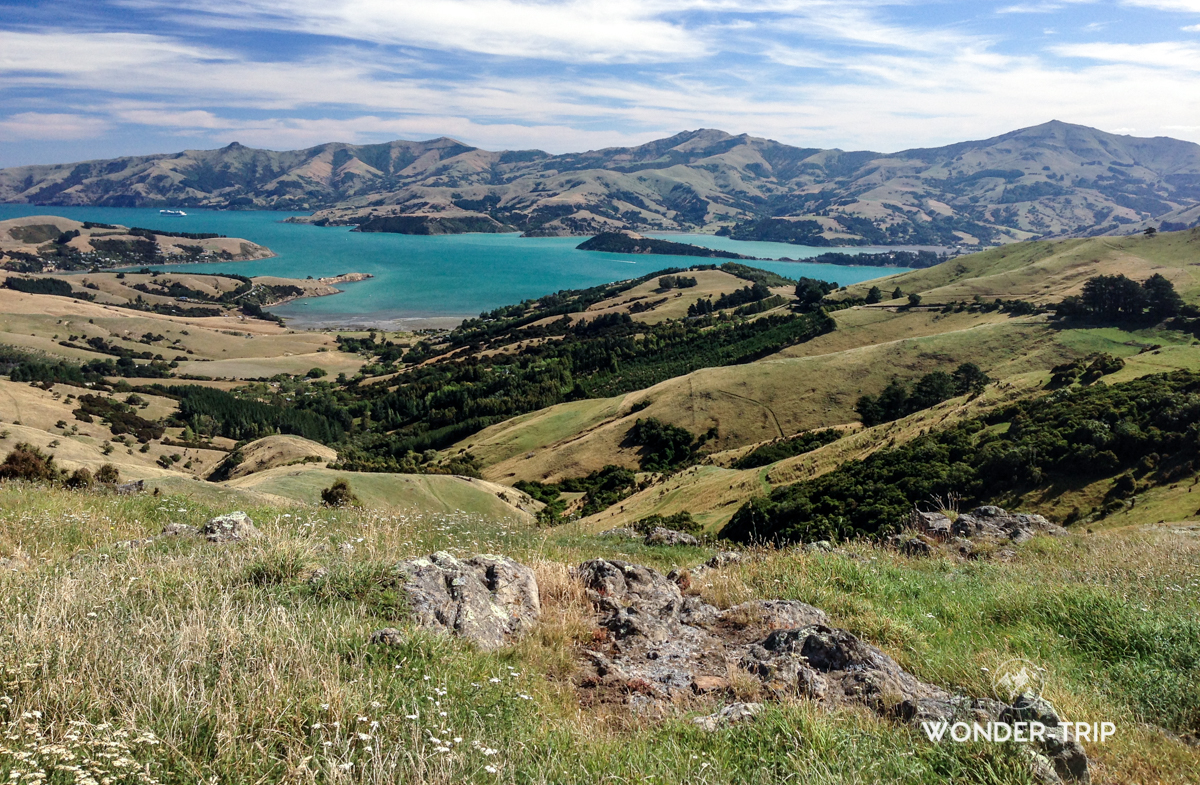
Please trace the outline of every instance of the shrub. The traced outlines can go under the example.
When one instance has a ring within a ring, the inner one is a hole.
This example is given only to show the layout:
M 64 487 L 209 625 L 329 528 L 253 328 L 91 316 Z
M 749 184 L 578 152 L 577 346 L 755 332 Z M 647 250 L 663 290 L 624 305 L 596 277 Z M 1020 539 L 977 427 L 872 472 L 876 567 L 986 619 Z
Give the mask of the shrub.
M 107 463 L 101 466 L 97 471 L 95 477 L 96 481 L 105 484 L 117 484 L 120 480 L 119 470 L 114 465 Z
M 654 514 L 639 520 L 633 524 L 633 528 L 643 534 L 649 534 L 654 528 L 661 527 L 699 536 L 705 532 L 703 526 L 694 520 L 689 512 L 684 511 L 668 516 Z
M 642 447 L 640 461 L 642 469 L 649 471 L 670 471 L 691 460 L 695 453 L 694 438 L 690 432 L 680 427 L 665 423 L 655 418 L 637 420 L 626 436 L 629 443 Z
M 65 482 L 66 486 L 70 488 L 81 489 L 85 489 L 93 487 L 95 483 L 95 479 L 91 471 L 82 467 L 75 470 Z
M 12 480 L 43 481 L 47 482 L 56 480 L 60 475 L 60 471 L 54 464 L 54 458 L 44 454 L 37 448 L 27 443 L 19 443 L 8 455 L 0 466 L 0 479 Z
M 328 488 L 321 491 L 322 504 L 329 507 L 354 507 L 361 506 L 361 502 L 353 492 L 349 483 L 346 479 L 338 479 Z

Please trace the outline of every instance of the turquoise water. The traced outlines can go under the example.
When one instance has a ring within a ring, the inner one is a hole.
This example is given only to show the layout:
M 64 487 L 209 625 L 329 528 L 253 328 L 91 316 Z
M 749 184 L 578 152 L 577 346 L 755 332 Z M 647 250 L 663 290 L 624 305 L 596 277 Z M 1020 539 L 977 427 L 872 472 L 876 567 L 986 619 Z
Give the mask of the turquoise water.
M 581 238 L 521 238 L 515 234 L 474 234 L 431 237 L 351 232 L 347 229 L 283 223 L 292 213 L 257 211 L 189 211 L 186 217 L 168 217 L 146 208 L 53 207 L 0 204 L 0 220 L 39 214 L 58 215 L 72 219 L 187 232 L 212 232 L 247 239 L 274 250 L 276 257 L 252 262 L 204 264 L 204 271 L 305 278 L 360 272 L 375 275 L 371 280 L 338 286 L 346 291 L 336 296 L 300 300 L 271 310 L 300 324 L 353 323 L 447 316 L 472 316 L 493 308 L 569 288 L 581 288 L 644 275 L 663 268 L 709 261 L 686 257 L 630 255 L 577 251 Z M 756 266 L 793 278 L 808 276 L 846 285 L 904 271 L 898 268 L 853 267 L 783 262 L 752 262 Z M 770 243 L 744 243 L 723 238 L 702 237 L 706 244 L 713 241 L 748 255 L 771 255 L 751 246 L 777 246 L 793 257 L 818 254 L 823 250 Z
M 923 249 L 941 252 L 944 248 L 929 246 L 900 246 L 890 247 L 872 246 L 831 248 L 802 246 L 785 243 L 757 241 L 743 241 L 712 235 L 681 233 L 646 233 L 650 237 L 702 246 L 718 250 L 728 251 L 761 259 L 783 259 L 802 260 L 812 258 L 828 252 L 834 252 L 854 254 L 865 253 L 881 253 L 890 251 Z

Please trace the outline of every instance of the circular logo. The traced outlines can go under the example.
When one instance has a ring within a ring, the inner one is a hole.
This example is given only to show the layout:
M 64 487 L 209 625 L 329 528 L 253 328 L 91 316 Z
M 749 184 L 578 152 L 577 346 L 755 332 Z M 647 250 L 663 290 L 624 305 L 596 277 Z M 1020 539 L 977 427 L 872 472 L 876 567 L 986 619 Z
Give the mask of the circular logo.
M 992 673 L 992 682 L 993 694 L 997 699 L 1011 703 L 1024 693 L 1030 693 L 1039 697 L 1044 689 L 1044 670 L 1024 659 L 1016 658 L 1005 662 Z

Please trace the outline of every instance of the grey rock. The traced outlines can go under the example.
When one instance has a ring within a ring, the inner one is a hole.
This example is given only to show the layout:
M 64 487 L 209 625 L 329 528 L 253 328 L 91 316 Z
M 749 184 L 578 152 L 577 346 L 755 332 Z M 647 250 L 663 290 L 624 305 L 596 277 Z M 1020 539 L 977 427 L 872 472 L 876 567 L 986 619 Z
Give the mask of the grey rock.
M 1061 726 L 1058 714 L 1051 704 L 1042 697 L 1029 693 L 1024 693 L 1000 712 L 1000 719 L 1007 722 L 1040 722 L 1048 729 L 1047 736 L 1042 752 L 1053 767 L 1058 777 L 1067 782 L 1090 783 L 1086 753 L 1079 741 L 1068 735 L 1065 727 Z
M 118 494 L 125 495 L 132 495 L 140 493 L 144 491 L 144 479 L 116 485 L 115 490 Z
M 915 511 L 912 517 L 912 528 L 925 535 L 941 539 L 947 539 L 951 536 L 952 523 L 949 517 L 939 512 L 925 512 Z
M 822 541 L 804 544 L 804 550 L 810 552 L 831 552 L 835 549 L 831 541 L 823 540 Z
M 165 537 L 196 537 L 200 534 L 199 530 L 192 526 L 186 524 L 174 523 L 170 523 L 163 528 L 160 536 Z
M 447 552 L 437 552 L 428 557 L 401 562 L 396 567 L 396 572 L 404 580 L 404 588 L 414 620 L 422 627 L 442 630 L 472 641 L 485 650 L 497 648 L 529 631 L 538 621 L 541 609 L 536 578 L 531 569 L 505 557 L 480 555 L 461 561 Z
M 682 596 L 678 586 L 653 569 L 617 560 L 596 559 L 582 564 L 578 570 L 577 574 L 590 599 L 601 610 L 609 612 L 633 606 L 669 620 L 677 620 L 679 608 L 682 603 Z
M 751 719 L 761 712 L 763 708 L 762 703 L 743 703 L 739 702 L 726 706 L 712 715 L 694 718 L 693 722 L 705 730 L 712 732 L 717 730 L 721 727 Z
M 597 612 L 597 625 L 607 632 L 584 655 L 580 689 L 592 688 L 642 714 L 702 695 L 726 691 L 730 664 L 760 681 L 765 694 L 779 700 L 800 696 L 833 707 L 865 706 L 880 714 L 905 722 L 940 721 L 986 722 L 1006 718 L 1044 717 L 1048 728 L 1059 724 L 1049 705 L 1024 698 L 1009 707 L 997 701 L 956 694 L 918 679 L 878 648 L 841 629 L 833 628 L 822 610 L 798 601 L 764 600 L 745 603 L 721 611 L 695 597 L 683 597 L 677 585 L 649 567 L 600 559 L 583 564 L 576 572 Z M 1044 756 L 1045 768 L 1070 781 L 1087 782 L 1087 759 L 1077 742 L 1049 740 L 1037 753 Z M 724 724 L 723 711 L 695 721 L 710 731 Z
M 890 536 L 887 543 L 905 555 L 920 557 L 933 555 L 934 547 L 930 542 L 918 535 L 908 533 Z
M 247 514 L 240 511 L 212 518 L 201 527 L 200 532 L 209 542 L 216 543 L 238 542 L 256 539 L 262 536 L 260 531 L 255 527 Z
M 121 549 L 126 549 L 131 550 L 153 544 L 156 540 L 153 538 L 142 538 L 138 539 L 118 541 L 114 543 L 114 547 Z
M 1016 529 L 1009 532 L 1009 539 L 1015 544 L 1021 544 L 1034 538 L 1034 533 L 1027 529 Z
M 825 624 L 829 621 L 823 611 L 800 601 L 782 600 L 754 600 L 731 607 L 719 615 L 719 621 L 744 627 L 755 626 L 768 630 L 802 627 L 812 625 Z
M 956 537 L 949 541 L 949 547 L 956 551 L 962 555 L 967 556 L 974 552 L 975 546 L 971 540 L 960 537 Z
M 744 559 L 743 554 L 737 551 L 721 551 L 708 560 L 703 566 L 709 569 L 719 569 L 728 566 L 742 563 Z
M 376 645 L 393 646 L 402 644 L 405 638 L 403 634 L 399 629 L 393 628 L 383 628 L 372 633 L 369 639 L 369 644 Z
M 655 527 L 646 537 L 644 544 L 654 546 L 699 546 L 699 541 L 695 536 L 682 532 L 661 527 Z

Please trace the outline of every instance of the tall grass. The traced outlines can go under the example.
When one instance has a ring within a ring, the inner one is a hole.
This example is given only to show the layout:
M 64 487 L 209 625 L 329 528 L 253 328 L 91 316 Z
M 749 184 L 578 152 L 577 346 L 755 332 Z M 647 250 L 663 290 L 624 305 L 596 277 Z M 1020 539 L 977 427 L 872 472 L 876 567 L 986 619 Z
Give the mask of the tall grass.
M 133 548 L 116 545 L 155 533 L 167 522 L 198 523 L 219 512 L 179 497 L 121 497 L 9 486 L 0 489 L 0 556 L 26 555 L 32 568 L 0 575 L 0 780 L 36 781 L 39 772 L 52 782 L 375 782 L 1018 783 L 1031 780 L 1020 751 L 1009 745 L 933 745 L 910 729 L 859 711 L 830 712 L 802 701 L 775 704 L 753 722 L 708 734 L 689 722 L 695 708 L 655 719 L 619 710 L 582 710 L 571 683 L 578 644 L 591 639 L 593 619 L 569 566 L 599 555 L 648 562 L 662 569 L 707 558 L 701 549 L 659 549 L 460 515 L 405 515 L 309 508 L 249 511 L 266 536 L 254 543 L 220 546 L 191 541 L 162 541 Z M 1098 782 L 1194 782 L 1200 755 L 1158 728 L 1194 731 L 1197 576 L 1200 545 L 1185 536 L 1162 532 L 1031 543 L 1010 564 L 916 561 L 864 547 L 835 555 L 771 550 L 698 581 L 700 591 L 722 605 L 754 597 L 796 597 L 826 608 L 835 620 L 887 649 L 922 678 L 977 694 L 989 693 L 984 667 L 1017 655 L 1049 667 L 1052 699 L 1073 716 L 1117 720 L 1123 733 L 1115 742 L 1090 747 Z M 544 621 L 514 647 L 487 654 L 440 635 L 413 631 L 402 646 L 383 649 L 366 644 L 374 628 L 405 625 L 405 602 L 389 568 L 396 560 L 434 550 L 503 552 L 532 565 L 540 578 Z

